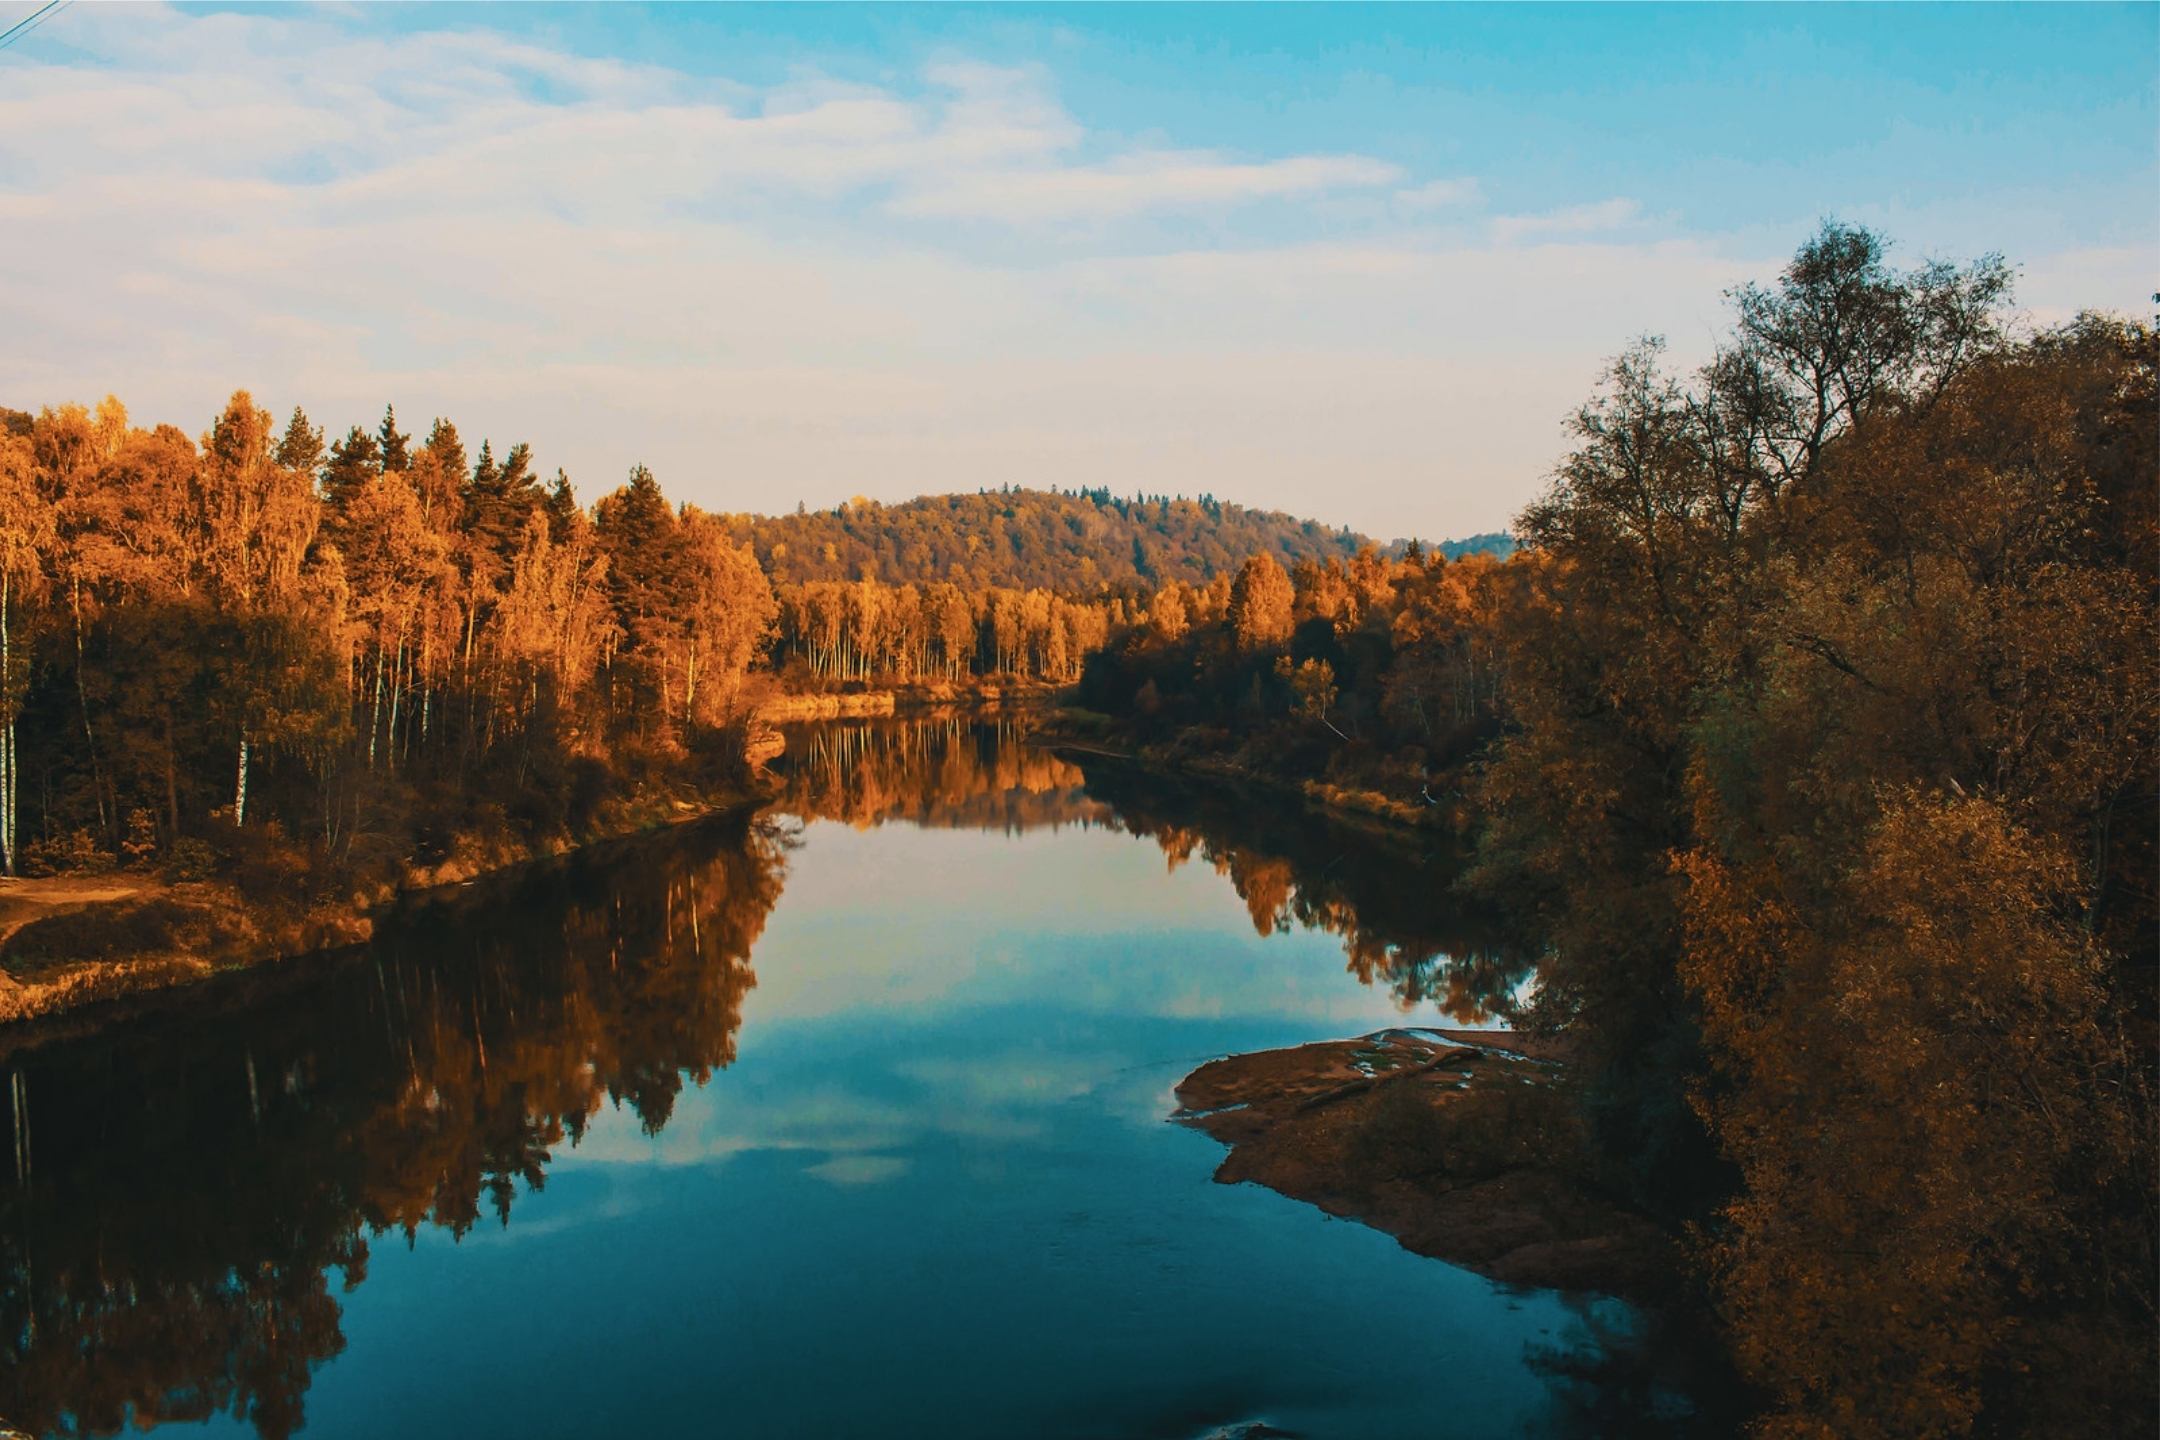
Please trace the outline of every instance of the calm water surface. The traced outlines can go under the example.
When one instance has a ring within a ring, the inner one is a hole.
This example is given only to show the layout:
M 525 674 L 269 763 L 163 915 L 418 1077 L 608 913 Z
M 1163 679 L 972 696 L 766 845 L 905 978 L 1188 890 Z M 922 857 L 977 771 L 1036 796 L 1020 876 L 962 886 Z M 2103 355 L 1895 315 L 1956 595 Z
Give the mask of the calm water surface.
M 1601 1398 L 1559 1378 L 1628 1319 L 1612 1302 L 1509 1291 L 1257 1187 L 1213 1185 L 1216 1142 L 1167 1122 L 1173 1083 L 1209 1056 L 1475 1012 L 1520 976 L 1478 927 L 1435 896 L 1438 863 L 1280 805 L 1059 759 L 980 727 L 939 723 L 825 728 L 794 736 L 787 801 L 759 820 L 702 823 L 413 912 L 364 953 L 237 978 L 101 1034 L 13 1059 L 17 1155 L 5 1187 L 6 1361 L 0 1416 L 43 1434 L 103 1434 L 156 1422 L 173 1435 L 1189 1437 L 1256 1420 L 1308 1437 L 1598 1434 Z

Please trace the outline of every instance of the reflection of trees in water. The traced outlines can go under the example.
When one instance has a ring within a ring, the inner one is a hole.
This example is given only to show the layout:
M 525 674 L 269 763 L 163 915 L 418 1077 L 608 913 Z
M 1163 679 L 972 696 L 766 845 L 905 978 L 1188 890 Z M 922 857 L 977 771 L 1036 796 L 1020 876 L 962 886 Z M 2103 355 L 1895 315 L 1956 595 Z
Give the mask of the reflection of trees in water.
M 1528 964 L 1492 917 L 1448 893 L 1459 860 L 1325 819 L 1303 805 L 1226 787 L 1185 783 L 1158 773 L 1090 759 L 1086 769 L 1059 755 L 1021 743 L 1025 723 L 938 718 L 814 725 L 790 733 L 780 807 L 808 818 L 840 820 L 861 828 L 896 819 L 931 827 L 1019 831 L 1046 826 L 1104 826 L 1155 841 L 1176 868 L 1197 855 L 1232 883 L 1262 936 L 1302 925 L 1342 937 L 1351 972 L 1367 985 L 1386 985 L 1407 1011 L 1431 1001 L 1442 1013 L 1468 1024 L 1492 1017 L 1528 973 Z
M 861 829 L 896 820 L 928 827 L 1000 830 L 1014 834 L 1028 829 L 1103 821 L 1108 811 L 1085 795 L 1081 769 L 1051 752 L 1017 742 L 1019 731 L 1013 719 L 973 720 L 942 716 L 920 719 L 818 724 L 790 730 L 786 754 L 774 766 L 785 782 L 778 807 L 806 818 L 842 821 Z
M 391 925 L 367 951 L 298 968 L 255 971 L 171 1000 L 140 1021 L 32 1053 L 15 1068 L 19 1162 L 11 1185 L 0 1179 L 0 1419 L 37 1433 L 114 1434 L 128 1424 L 236 1415 L 271 1437 L 298 1429 L 312 1369 L 342 1350 L 340 1288 L 361 1284 L 375 1237 L 436 1227 L 460 1236 L 487 1214 L 507 1225 L 519 1183 L 538 1190 L 559 1148 L 578 1141 L 603 1103 L 627 1105 L 650 1133 L 666 1125 L 686 1077 L 700 1084 L 733 1061 L 753 945 L 782 889 L 786 841 L 740 821 L 690 827 L 515 880 L 481 885 Z M 810 817 L 1018 831 L 1044 826 L 1103 826 L 1155 841 L 1177 866 L 1197 856 L 1231 880 L 1263 934 L 1301 924 L 1340 935 L 1358 978 L 1468 1018 L 1508 991 L 1522 972 L 1473 915 L 1446 900 L 1448 866 L 1285 804 L 1111 766 L 1077 765 L 1014 740 L 1008 726 L 939 720 L 826 726 L 792 735 L 782 808 Z
M 1303 926 L 1342 937 L 1350 971 L 1364 984 L 1387 986 L 1406 1010 L 1430 1003 L 1459 1022 L 1475 1023 L 1499 1013 L 1529 972 L 1531 963 L 1497 918 L 1449 893 L 1460 857 L 1326 819 L 1304 805 L 1211 786 L 1190 785 L 1123 765 L 1091 764 L 1087 772 L 1088 792 L 1111 807 L 1117 827 L 1157 842 L 1174 870 L 1197 855 L 1232 883 L 1261 935 Z
M 1571 1318 L 1550 1343 L 1529 1346 L 1530 1367 L 1547 1380 L 1557 1407 L 1553 1434 L 1585 1440 L 1708 1440 L 1738 1434 L 1758 1408 L 1736 1382 L 1723 1358 L 1724 1345 L 1710 1332 L 1710 1317 L 1686 1310 L 1633 1308 L 1611 1299 L 1582 1294 L 1562 1296 Z
M 755 982 L 749 952 L 780 892 L 785 853 L 776 838 L 738 823 L 697 828 L 432 908 L 297 988 L 258 975 L 188 998 L 145 1024 L 29 1056 L 17 1073 L 28 1105 L 29 1157 L 0 1196 L 0 1319 L 7 1335 L 0 1417 L 29 1431 L 111 1435 L 127 1424 L 235 1414 L 271 1437 L 297 1429 L 312 1368 L 343 1348 L 331 1269 L 348 1290 L 364 1279 L 371 1237 L 435 1225 L 460 1236 L 486 1212 L 507 1223 L 519 1179 L 537 1190 L 557 1147 L 578 1140 L 602 1103 L 628 1104 L 649 1132 L 665 1125 L 686 1075 L 700 1083 L 733 1060 L 743 997 Z

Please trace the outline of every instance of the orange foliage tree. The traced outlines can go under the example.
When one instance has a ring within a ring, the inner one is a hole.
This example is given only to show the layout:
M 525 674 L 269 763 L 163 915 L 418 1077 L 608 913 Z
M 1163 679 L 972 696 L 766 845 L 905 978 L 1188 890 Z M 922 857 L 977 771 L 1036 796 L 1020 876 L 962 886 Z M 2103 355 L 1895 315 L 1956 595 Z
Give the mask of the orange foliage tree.
M 1788 1437 L 2123 1432 L 2153 1413 L 2154 739 L 2155 338 L 2142 326 L 2095 318 L 2018 342 L 2001 323 L 2009 278 L 1999 262 L 1895 270 L 1873 234 L 1828 225 L 1774 285 L 1736 291 L 1736 333 L 1691 383 L 1666 375 L 1654 345 L 1629 351 L 1578 423 L 1580 446 L 1520 526 L 1542 559 L 1530 592 L 1503 616 L 1510 727 L 1485 780 L 1484 884 L 1538 917 L 1546 948 L 1533 1020 L 1575 1036 L 1590 1116 L 1613 1182 L 1699 1227 L 1736 1361 L 1770 1398 L 1761 1433 Z

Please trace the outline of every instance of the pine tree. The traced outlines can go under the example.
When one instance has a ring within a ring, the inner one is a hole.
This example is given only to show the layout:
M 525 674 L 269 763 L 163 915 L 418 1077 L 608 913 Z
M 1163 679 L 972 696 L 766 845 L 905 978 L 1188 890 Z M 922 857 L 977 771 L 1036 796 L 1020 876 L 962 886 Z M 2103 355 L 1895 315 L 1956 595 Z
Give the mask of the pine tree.
M 322 467 L 326 454 L 323 429 L 311 425 L 303 409 L 295 405 L 275 454 L 277 463 L 287 469 L 302 472 L 312 477 Z
M 403 472 L 410 462 L 409 436 L 398 431 L 393 406 L 386 405 L 384 415 L 375 435 L 383 473 Z
M 321 493 L 331 512 L 332 524 L 339 524 L 352 495 L 363 485 L 383 471 L 381 447 L 375 438 L 356 425 L 351 428 L 342 440 L 331 443 L 328 461 L 320 470 Z

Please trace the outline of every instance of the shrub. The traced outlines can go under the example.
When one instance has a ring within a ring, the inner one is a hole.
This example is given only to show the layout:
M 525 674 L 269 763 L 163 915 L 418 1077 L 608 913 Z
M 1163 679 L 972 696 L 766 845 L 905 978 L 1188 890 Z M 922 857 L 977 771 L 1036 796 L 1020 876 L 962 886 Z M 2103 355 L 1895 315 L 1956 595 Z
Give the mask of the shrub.
M 101 845 L 89 829 L 80 828 L 63 837 L 32 842 L 23 848 L 23 869 L 31 876 L 48 876 L 60 874 L 102 874 L 115 868 L 115 857 Z
M 148 810 L 138 807 L 130 811 L 127 820 L 127 833 L 121 847 L 131 869 L 145 867 L 151 862 L 158 848 L 155 819 Z
M 208 878 L 217 870 L 219 858 L 217 851 L 204 841 L 193 836 L 183 836 L 175 839 L 167 849 L 161 871 L 166 881 L 178 883 L 200 881 Z

